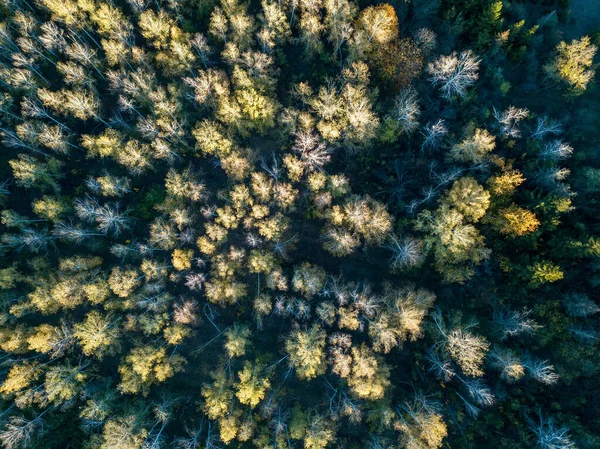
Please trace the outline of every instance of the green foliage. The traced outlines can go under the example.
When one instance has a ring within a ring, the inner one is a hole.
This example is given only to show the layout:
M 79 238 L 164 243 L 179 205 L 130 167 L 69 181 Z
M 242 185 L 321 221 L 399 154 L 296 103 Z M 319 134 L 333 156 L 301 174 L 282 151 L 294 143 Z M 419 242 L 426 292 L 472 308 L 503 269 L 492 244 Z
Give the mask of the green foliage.
M 529 268 L 531 275 L 531 285 L 535 287 L 548 283 L 556 282 L 564 278 L 564 274 L 562 270 L 557 266 L 547 261 L 541 261 L 537 262 Z
M 444 0 L 440 5 L 440 10 L 448 20 L 459 20 L 463 22 L 461 29 L 461 33 L 466 42 L 472 42 L 479 47 L 485 47 L 489 46 L 501 28 L 503 21 L 502 15 L 503 9 L 503 4 L 502 0 L 486 0 L 482 1 L 472 0 Z
M 142 218 L 147 220 L 153 218 L 155 213 L 153 210 L 155 206 L 159 204 L 163 201 L 165 197 L 165 193 L 164 189 L 159 186 L 151 186 L 149 190 L 142 195 L 139 202 L 136 205 L 136 212 L 138 216 Z

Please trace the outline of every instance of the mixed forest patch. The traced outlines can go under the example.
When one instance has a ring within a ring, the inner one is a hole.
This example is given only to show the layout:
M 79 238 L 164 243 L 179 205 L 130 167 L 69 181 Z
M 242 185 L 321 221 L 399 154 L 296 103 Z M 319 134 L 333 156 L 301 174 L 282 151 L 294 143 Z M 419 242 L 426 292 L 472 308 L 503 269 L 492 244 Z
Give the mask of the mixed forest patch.
M 0 0 L 0 445 L 7 449 L 191 449 L 242 448 L 275 449 L 600 448 L 600 293 L 600 184 L 599 91 L 595 81 L 600 30 L 572 28 L 577 0 L 398 0 L 387 3 L 341 0 Z

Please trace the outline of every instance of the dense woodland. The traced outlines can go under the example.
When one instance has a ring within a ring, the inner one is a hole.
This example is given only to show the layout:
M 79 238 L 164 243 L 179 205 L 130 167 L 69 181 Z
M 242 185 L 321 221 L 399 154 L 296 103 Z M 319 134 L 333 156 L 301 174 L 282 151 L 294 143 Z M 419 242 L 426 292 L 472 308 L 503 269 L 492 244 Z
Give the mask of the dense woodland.
M 380 4 L 366 0 L 0 0 L 0 445 L 6 449 L 190 449 L 243 448 L 272 449 L 600 448 L 600 90 L 594 81 L 600 30 L 582 30 L 570 12 L 586 0 L 400 0 Z

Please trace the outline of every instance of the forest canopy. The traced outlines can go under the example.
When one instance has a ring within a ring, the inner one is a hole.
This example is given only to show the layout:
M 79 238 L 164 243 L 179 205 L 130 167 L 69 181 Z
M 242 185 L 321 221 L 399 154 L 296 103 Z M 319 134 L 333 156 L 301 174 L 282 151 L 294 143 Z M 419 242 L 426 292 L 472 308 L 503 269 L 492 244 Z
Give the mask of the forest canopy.
M 396 0 L 386 3 L 356 0 L 0 0 L 0 446 L 6 449 L 284 449 L 600 448 L 600 212 L 600 92 L 596 80 L 600 29 L 588 30 L 571 13 L 583 0 Z

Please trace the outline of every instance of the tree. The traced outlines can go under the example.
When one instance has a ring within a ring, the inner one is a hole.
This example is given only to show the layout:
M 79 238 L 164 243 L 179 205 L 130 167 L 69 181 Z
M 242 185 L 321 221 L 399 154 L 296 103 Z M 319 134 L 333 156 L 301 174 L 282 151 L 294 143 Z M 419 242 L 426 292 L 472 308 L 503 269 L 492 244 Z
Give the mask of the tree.
M 481 163 L 495 147 L 495 137 L 486 130 L 477 128 L 470 137 L 466 138 L 461 142 L 452 146 L 449 155 L 452 159 L 460 162 L 475 163 Z
M 450 205 L 455 208 L 469 220 L 475 223 L 484 216 L 490 204 L 490 195 L 473 177 L 463 177 L 453 183 L 452 187 L 448 193 L 447 198 Z
M 379 352 L 388 353 L 396 346 L 401 346 L 406 340 L 415 341 L 422 336 L 421 324 L 428 311 L 432 306 L 436 296 L 427 290 L 410 287 L 395 289 L 386 284 L 382 300 L 385 306 L 384 310 L 380 312 L 376 318 L 369 323 L 369 335 L 373 342 L 373 349 Z
M 306 172 L 311 172 L 321 168 L 330 161 L 330 153 L 325 144 L 321 143 L 319 137 L 309 129 L 305 131 L 299 131 L 296 135 L 295 143 L 292 149 L 299 154 L 301 160 Z
M 376 6 L 371 6 L 364 9 L 360 12 L 357 22 L 358 26 L 355 35 L 364 32 L 367 42 L 379 45 L 385 45 L 397 37 L 398 33 L 398 19 L 394 9 L 389 3 Z
M 186 250 L 179 249 L 175 249 L 172 254 L 172 260 L 173 266 L 176 270 L 180 271 L 187 270 L 191 269 L 193 256 L 194 253 L 192 249 Z
M 131 192 L 131 180 L 127 177 L 119 177 L 108 175 L 107 175 L 96 178 L 88 178 L 85 185 L 94 193 L 105 196 L 109 196 L 122 197 Z
M 313 325 L 310 329 L 303 331 L 298 329 L 293 331 L 286 339 L 285 344 L 285 349 L 288 354 L 290 366 L 296 369 L 298 376 L 301 380 L 310 380 L 325 373 L 325 354 L 324 350 L 326 342 L 326 334 L 321 327 L 317 325 Z
M 191 166 L 179 172 L 172 168 L 167 173 L 165 180 L 165 187 L 167 192 L 177 198 L 186 198 L 195 202 L 200 202 L 206 198 L 206 187 L 199 179 L 198 175 L 194 173 Z
M 239 131 L 243 134 L 247 134 L 250 130 L 255 130 L 260 133 L 263 134 L 276 123 L 274 121 L 277 109 L 277 104 L 270 98 L 252 87 L 245 86 L 235 89 L 234 98 L 239 106 L 241 115 L 241 120 L 236 117 L 229 118 L 221 114 L 221 118 L 227 123 L 231 123 L 238 127 Z
M 502 379 L 508 383 L 513 383 L 521 379 L 525 374 L 525 369 L 516 355 L 510 350 L 502 348 L 494 348 L 489 354 L 492 366 L 500 371 Z
M 587 317 L 600 312 L 600 307 L 591 299 L 587 295 L 578 293 L 572 293 L 565 295 L 562 301 L 564 307 L 568 315 L 572 317 Z
M 542 449 L 575 449 L 576 447 L 575 443 L 571 440 L 569 433 L 569 429 L 566 427 L 557 428 L 554 423 L 554 419 L 550 418 L 546 419 L 540 412 L 537 422 L 527 416 L 527 419 L 530 430 L 534 433 L 537 439 L 537 445 Z
M 461 329 L 455 329 L 448 334 L 447 339 L 447 348 L 451 356 L 459 365 L 465 374 L 473 376 L 479 376 L 483 375 L 482 366 L 485 354 L 489 347 L 489 345 L 483 337 L 474 335 Z
M 353 30 L 351 22 L 356 13 L 356 8 L 353 4 L 346 0 L 324 0 L 324 6 L 326 13 L 324 22 L 328 32 L 328 40 L 332 45 L 334 49 L 334 53 L 338 53 L 342 59 L 342 46 L 350 37 Z
M 550 160 L 555 162 L 561 160 L 569 158 L 572 154 L 574 150 L 570 145 L 560 140 L 554 140 L 544 146 L 539 155 L 540 159 L 545 160 Z
M 437 449 L 441 447 L 444 439 L 448 435 L 447 427 L 441 416 L 429 402 L 423 398 L 418 397 L 411 403 L 406 403 L 399 407 L 398 413 L 399 417 L 399 421 L 395 426 L 401 433 L 399 440 L 402 445 L 408 449 Z
M 151 169 L 152 168 L 151 157 L 151 147 L 146 144 L 140 144 L 139 141 L 132 139 L 127 142 L 124 147 L 123 150 L 115 154 L 115 159 L 122 165 L 127 168 L 132 175 L 139 175 Z
M 295 290 L 303 294 L 305 297 L 310 298 L 319 292 L 322 288 L 324 284 L 326 276 L 325 271 L 321 268 L 306 262 L 296 268 L 292 280 L 292 285 Z
M 74 336 L 78 339 L 84 354 L 101 359 L 106 355 L 113 355 L 119 352 L 119 346 L 118 339 L 120 332 L 117 320 L 113 320 L 110 315 L 104 316 L 97 311 L 93 310 L 87 314 L 85 320 L 74 325 Z
M 363 237 L 367 243 L 380 243 L 384 241 L 391 228 L 391 218 L 384 205 L 379 202 L 368 197 L 351 196 L 345 203 L 343 207 L 343 219 L 342 223 L 348 227 L 351 231 L 356 233 Z
M 439 119 L 436 123 L 430 123 L 425 126 L 421 132 L 421 134 L 424 138 L 421 148 L 422 152 L 429 149 L 437 150 L 439 146 L 443 145 L 444 138 L 448 132 L 448 130 L 443 119 Z
M 148 431 L 142 426 L 140 417 L 132 414 L 120 417 L 113 418 L 107 421 L 103 428 L 102 435 L 102 449 L 139 449 L 143 444 L 146 438 Z
M 473 225 L 465 223 L 465 217 L 459 212 L 444 202 L 434 213 L 427 210 L 419 213 L 414 229 L 428 233 L 425 242 L 426 248 L 434 253 L 436 268 L 447 282 L 463 282 L 474 274 L 473 267 L 489 257 L 489 252 L 483 244 L 483 237 Z
M 69 365 L 61 365 L 52 367 L 47 370 L 44 384 L 48 401 L 61 405 L 71 400 L 81 392 L 84 382 L 88 376 L 82 371 L 86 366 L 72 367 Z
M 235 384 L 236 392 L 236 396 L 242 404 L 248 405 L 252 408 L 255 408 L 265 396 L 266 390 L 270 388 L 271 384 L 268 378 L 264 376 L 263 366 L 257 363 L 248 362 L 245 363 L 242 371 L 238 372 L 239 382 Z
M 123 270 L 119 267 L 114 267 L 108 279 L 109 285 L 112 291 L 118 296 L 122 298 L 128 297 L 132 292 L 139 285 L 140 281 L 137 271 L 131 269 Z
M 333 441 L 335 435 L 332 420 L 329 419 L 316 413 L 307 412 L 302 410 L 299 405 L 295 405 L 289 425 L 289 435 L 294 439 L 300 439 L 304 441 L 304 448 L 309 449 L 323 449 Z
M 503 310 L 500 310 L 494 313 L 494 323 L 498 330 L 502 341 L 510 337 L 526 336 L 531 335 L 542 327 L 529 317 L 533 313 L 531 309 L 525 309 L 521 311 L 513 311 L 507 309 Z
M 231 151 L 233 144 L 223 133 L 217 123 L 205 120 L 198 123 L 192 132 L 197 142 L 197 146 L 204 154 L 211 155 L 219 154 L 226 155 Z
M 150 386 L 157 383 L 161 383 L 183 370 L 185 359 L 181 356 L 177 354 L 168 355 L 165 347 L 156 348 L 152 346 L 148 345 L 133 348 L 125 358 L 124 362 L 119 365 L 119 372 L 121 376 L 121 381 L 118 387 L 121 392 L 131 394 L 140 394 L 147 396 Z
M 5 290 L 14 288 L 17 282 L 24 280 L 21 275 L 17 269 L 16 264 L 6 268 L 0 269 L 0 289 Z
M 44 421 L 40 415 L 31 420 L 17 416 L 11 416 L 1 432 L 0 430 L 0 441 L 5 449 L 13 449 L 29 447 L 31 446 L 33 438 L 40 437 L 44 434 Z
M 15 364 L 11 367 L 5 380 L 0 388 L 0 392 L 4 395 L 9 395 L 17 393 L 27 388 L 40 377 L 42 371 L 38 363 L 25 361 L 21 363 Z
M 441 337 L 441 341 L 435 345 L 444 349 L 447 353 L 458 365 L 465 374 L 474 377 L 481 377 L 484 373 L 482 367 L 487 352 L 490 346 L 485 337 L 471 333 L 469 330 L 475 326 L 475 322 L 470 323 L 468 326 L 454 325 L 452 329 L 448 330 L 445 325 L 440 312 L 436 311 L 432 316 L 436 330 Z
M 498 196 L 509 196 L 513 194 L 518 186 L 522 184 L 525 180 L 522 174 L 517 170 L 506 170 L 500 174 L 489 177 L 486 184 L 491 194 Z
M 390 263 L 392 270 L 401 270 L 419 266 L 423 263 L 425 258 L 424 245 L 422 241 L 413 237 L 407 237 L 400 239 L 391 234 L 385 247 L 392 252 Z
M 190 68 L 191 65 L 195 58 L 191 48 L 189 36 L 180 29 L 166 12 L 162 10 L 157 14 L 149 8 L 140 14 L 138 22 L 142 36 L 149 41 L 157 50 L 155 57 L 157 65 L 163 68 L 167 74 L 179 74 Z
M 62 218 L 69 214 L 72 210 L 70 202 L 67 198 L 58 196 L 50 196 L 44 195 L 43 197 L 32 202 L 32 210 L 39 216 L 54 222 L 58 222 Z
M 380 356 L 375 355 L 369 347 L 363 343 L 360 347 L 352 347 L 351 351 L 352 359 L 352 365 L 351 370 L 348 376 L 348 385 L 354 395 L 361 399 L 376 400 L 383 398 L 387 387 L 391 385 L 389 380 L 390 372 L 389 368 Z
M 381 79 L 391 84 L 395 90 L 402 89 L 410 89 L 413 81 L 420 76 L 423 68 L 423 55 L 420 49 L 412 39 L 408 38 L 396 39 L 388 44 L 374 46 L 369 57 L 371 63 L 374 68 L 376 79 Z
M 236 325 L 228 329 L 225 333 L 226 340 L 225 347 L 230 358 L 243 356 L 246 352 L 246 347 L 248 346 L 251 333 L 250 329 L 244 325 Z
M 537 381 L 546 385 L 553 385 L 557 383 L 560 377 L 554 370 L 554 366 L 549 364 L 548 360 L 543 360 L 528 356 L 524 358 L 522 363 L 529 375 L 530 375 Z
M 226 416 L 219 419 L 219 437 L 223 443 L 228 444 L 238 435 L 239 427 L 239 421 L 238 417 L 234 415 L 229 415 L 231 416 Z
M 494 226 L 500 233 L 514 237 L 522 236 L 535 231 L 539 227 L 540 223 L 535 214 L 528 210 L 513 204 L 510 207 L 501 209 L 497 212 L 497 216 L 490 219 Z
M 546 283 L 552 283 L 564 279 L 564 274 L 560 267 L 548 261 L 539 261 L 528 268 L 531 276 L 530 282 L 533 287 L 537 287 Z
M 323 246 L 324 249 L 333 255 L 339 257 L 349 256 L 361 243 L 359 238 L 346 230 L 334 227 L 325 227 L 322 232 Z
M 461 377 L 458 378 L 466 389 L 471 400 L 479 406 L 488 407 L 496 403 L 496 399 L 482 379 L 464 379 Z M 467 407 L 468 414 L 476 415 L 476 412 L 469 410 L 473 410 L 473 404 L 468 403 L 464 398 L 461 398 Z
M 42 324 L 33 329 L 27 340 L 28 345 L 30 350 L 49 354 L 52 358 L 64 355 L 68 350 L 72 348 L 73 342 L 72 330 L 64 323 L 59 326 L 53 326 L 46 324 Z
M 574 97 L 583 94 L 596 72 L 592 69 L 593 59 L 597 51 L 597 47 L 592 44 L 589 36 L 584 36 L 579 40 L 573 40 L 568 44 L 563 41 L 558 44 L 556 48 L 557 55 L 548 64 L 544 66 L 544 70 L 551 79 L 561 82 L 567 85 L 567 95 Z
M 494 117 L 498 122 L 498 126 L 503 137 L 508 138 L 516 138 L 521 137 L 521 131 L 518 127 L 519 123 L 530 115 L 527 109 L 510 106 L 508 109 L 502 112 L 498 111 L 494 108 Z
M 261 0 L 262 12 L 262 17 L 261 17 L 264 27 L 259 34 L 263 43 L 263 51 L 268 49 L 272 50 L 276 43 L 282 44 L 289 39 L 292 33 L 290 28 L 290 24 L 284 11 L 280 4 L 266 0 Z
M 13 171 L 13 175 L 18 185 L 27 188 L 38 187 L 42 189 L 50 188 L 58 194 L 60 191 L 60 186 L 58 182 L 63 176 L 60 171 L 62 164 L 58 159 L 50 158 L 45 162 L 41 162 L 37 159 L 26 154 L 20 153 L 17 159 L 10 160 L 9 163 Z
M 331 421 L 319 415 L 315 415 L 308 423 L 304 437 L 304 449 L 324 449 L 334 440 L 334 433 Z
M 83 121 L 93 118 L 103 121 L 98 115 L 99 105 L 99 100 L 93 92 L 88 90 L 70 90 L 64 89 L 57 92 L 53 92 L 46 89 L 38 89 L 37 94 L 44 105 L 65 115 L 70 115 Z
M 388 115 L 384 119 L 382 129 L 382 138 L 386 141 L 392 141 L 402 134 L 410 134 L 418 128 L 421 111 L 418 101 L 418 93 L 412 88 L 408 88 L 401 91 L 396 98 L 394 106 Z
M 224 372 L 218 370 L 213 376 L 214 380 L 212 384 L 203 384 L 201 393 L 204 399 L 204 405 L 203 410 L 211 420 L 215 420 L 226 415 L 230 407 L 230 404 L 233 398 L 233 392 L 231 389 L 232 383 L 227 378 Z
M 300 34 L 298 40 L 302 45 L 304 53 L 309 57 L 311 57 L 322 52 L 323 47 L 323 43 L 321 39 L 321 35 L 325 29 L 320 13 L 321 1 L 312 1 L 299 1 L 302 12 L 301 13 L 298 26 Z
M 372 101 L 369 95 L 370 93 L 367 89 L 369 78 L 368 65 L 356 62 L 350 67 L 345 69 L 342 73 L 345 83 L 341 92 L 341 96 L 345 118 L 349 126 L 345 131 L 344 136 L 345 143 L 352 148 L 361 148 L 365 146 L 375 137 L 377 129 L 379 125 L 379 119 L 373 111 Z
M 119 203 L 107 203 L 101 206 L 96 199 L 88 196 L 84 199 L 77 200 L 75 204 L 75 209 L 78 216 L 83 219 L 89 222 L 94 222 L 98 225 L 98 230 L 104 233 L 111 233 L 116 237 L 124 230 L 130 227 L 131 221 L 128 217 L 128 209 L 121 211 Z
M 459 53 L 454 52 L 450 55 L 440 57 L 427 66 L 427 71 L 433 84 L 440 87 L 443 97 L 449 100 L 454 97 L 463 98 L 467 95 L 467 88 L 474 84 L 478 77 L 478 72 L 480 61 L 470 50 Z

